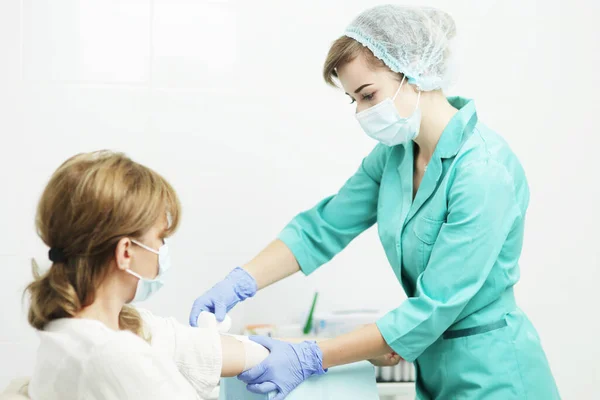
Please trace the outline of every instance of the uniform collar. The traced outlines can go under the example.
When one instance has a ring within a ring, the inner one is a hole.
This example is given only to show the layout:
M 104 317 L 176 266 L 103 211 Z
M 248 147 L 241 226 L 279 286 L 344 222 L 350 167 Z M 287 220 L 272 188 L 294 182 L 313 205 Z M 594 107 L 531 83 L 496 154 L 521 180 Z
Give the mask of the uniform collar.
M 435 150 L 436 156 L 440 158 L 450 158 L 456 155 L 464 142 L 470 135 L 478 120 L 474 100 L 460 97 L 448 97 L 449 103 L 454 107 L 459 110 L 452 118 L 443 131 Z

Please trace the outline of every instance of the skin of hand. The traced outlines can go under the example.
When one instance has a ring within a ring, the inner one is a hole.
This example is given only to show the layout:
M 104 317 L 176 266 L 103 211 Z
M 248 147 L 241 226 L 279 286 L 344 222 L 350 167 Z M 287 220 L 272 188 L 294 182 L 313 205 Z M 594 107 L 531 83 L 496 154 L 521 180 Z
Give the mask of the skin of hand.
M 375 366 L 382 367 L 390 366 L 394 366 L 398 364 L 402 359 L 399 355 L 394 352 L 391 352 L 375 358 L 373 359 L 368 360 L 369 362 Z

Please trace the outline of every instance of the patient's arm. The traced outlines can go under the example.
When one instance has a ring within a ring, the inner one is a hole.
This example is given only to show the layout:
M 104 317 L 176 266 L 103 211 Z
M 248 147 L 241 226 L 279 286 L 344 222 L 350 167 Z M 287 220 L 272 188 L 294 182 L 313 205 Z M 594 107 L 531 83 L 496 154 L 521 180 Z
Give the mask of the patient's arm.
M 202 328 L 195 328 L 183 325 L 172 318 L 164 318 L 155 316 L 148 310 L 138 309 L 143 319 L 146 334 L 152 337 L 151 344 L 156 350 L 161 352 L 174 360 L 181 373 L 197 388 L 198 392 L 204 395 L 218 384 L 219 377 L 233 377 L 261 363 L 270 354 L 267 349 L 243 336 L 224 334 L 218 334 L 216 322 L 212 324 L 210 318 L 208 322 L 209 326 Z
M 261 345 L 252 341 L 246 336 L 223 334 L 221 335 L 222 357 L 223 363 L 221 376 L 226 377 L 235 376 L 261 363 L 269 355 L 269 351 Z
M 229 335 L 221 335 L 222 361 L 221 377 L 231 377 L 236 376 L 243 372 L 246 360 L 244 347 L 244 343 Z

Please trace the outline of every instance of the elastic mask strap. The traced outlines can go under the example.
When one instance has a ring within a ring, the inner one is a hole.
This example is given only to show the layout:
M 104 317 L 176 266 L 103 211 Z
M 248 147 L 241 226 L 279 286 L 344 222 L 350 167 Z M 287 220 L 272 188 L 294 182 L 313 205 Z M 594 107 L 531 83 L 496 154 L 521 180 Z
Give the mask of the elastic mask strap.
M 133 239 L 131 239 L 132 242 L 141 247 L 153 253 L 158 255 L 159 253 L 159 251 L 153 249 Z
M 400 91 L 406 78 L 404 75 L 400 85 L 392 99 L 392 101 L 395 101 L 395 99 Z
M 418 108 L 421 94 L 421 91 L 418 92 L 418 97 L 415 108 L 415 112 Z
M 141 280 L 143 279 L 142 276 L 133 271 L 129 269 L 127 269 L 124 271 L 135 277 Z

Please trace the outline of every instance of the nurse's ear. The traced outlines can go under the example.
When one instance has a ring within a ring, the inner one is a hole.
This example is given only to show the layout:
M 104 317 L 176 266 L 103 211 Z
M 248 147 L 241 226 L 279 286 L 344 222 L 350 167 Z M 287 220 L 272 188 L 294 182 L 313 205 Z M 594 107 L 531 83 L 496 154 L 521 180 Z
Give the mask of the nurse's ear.
M 115 257 L 116 267 L 120 270 L 124 271 L 130 269 L 131 269 L 132 255 L 132 250 L 133 242 L 128 238 L 123 238 L 119 240 L 115 249 Z

